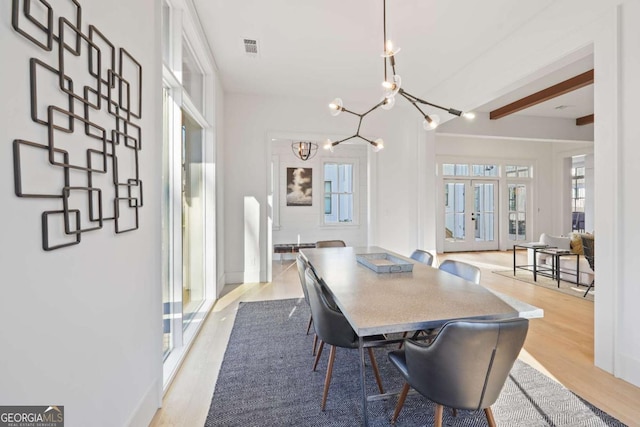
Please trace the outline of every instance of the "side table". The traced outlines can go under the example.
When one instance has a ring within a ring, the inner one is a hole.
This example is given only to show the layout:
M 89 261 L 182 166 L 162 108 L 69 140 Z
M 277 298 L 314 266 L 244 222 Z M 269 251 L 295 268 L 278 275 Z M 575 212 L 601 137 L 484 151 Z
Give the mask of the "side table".
M 542 243 L 536 242 L 529 243 L 522 243 L 513 245 L 513 271 L 514 277 L 516 274 L 516 270 L 519 269 L 530 271 L 532 271 L 534 280 L 535 282 L 537 279 L 537 252 L 541 250 L 548 249 L 550 248 L 550 246 Z M 528 264 L 518 265 L 516 258 L 516 249 L 518 248 L 525 249 L 533 251 L 533 265 Z
M 537 252 L 552 256 L 552 269 L 539 269 L 538 273 L 556 280 L 558 289 L 560 286 L 560 273 L 567 275 L 575 276 L 576 279 L 574 283 L 579 285 L 579 279 L 580 275 L 579 264 L 580 254 L 574 253 L 567 249 L 547 248 L 542 249 L 538 249 Z M 575 273 L 572 271 L 562 271 L 560 267 L 560 259 L 563 257 L 572 257 L 572 256 L 576 258 L 576 268 Z M 551 270 L 551 274 L 547 273 Z

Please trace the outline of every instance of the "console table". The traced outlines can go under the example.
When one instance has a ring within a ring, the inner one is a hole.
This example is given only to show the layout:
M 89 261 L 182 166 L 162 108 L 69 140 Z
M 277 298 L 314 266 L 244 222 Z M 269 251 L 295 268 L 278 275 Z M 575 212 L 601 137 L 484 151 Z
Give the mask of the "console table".
M 298 253 L 302 249 L 310 249 L 316 247 L 315 243 L 288 243 L 284 244 L 273 244 L 273 252 L 277 254 L 281 254 L 280 261 L 282 264 L 283 255 L 290 253 Z

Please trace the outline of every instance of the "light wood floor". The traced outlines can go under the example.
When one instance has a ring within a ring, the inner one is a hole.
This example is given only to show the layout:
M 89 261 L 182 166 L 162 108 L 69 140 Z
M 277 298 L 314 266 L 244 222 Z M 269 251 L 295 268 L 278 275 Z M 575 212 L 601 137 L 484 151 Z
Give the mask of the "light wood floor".
M 544 318 L 532 320 L 521 359 L 558 381 L 578 395 L 630 426 L 640 426 L 640 389 L 607 373 L 593 365 L 593 303 L 585 300 L 494 274 L 491 271 L 509 269 L 512 265 L 512 251 L 475 253 L 438 254 L 438 261 L 448 258 L 458 259 L 475 264 L 482 269 L 482 285 L 542 308 L 546 311 Z M 302 293 L 295 264 L 286 261 L 282 264 L 274 262 L 273 283 L 251 284 L 225 287 L 225 293 L 215 305 L 184 363 L 163 400 L 163 408 L 158 411 L 150 426 L 203 426 L 206 418 L 221 362 L 224 354 L 239 301 L 250 301 L 302 297 Z M 518 256 L 525 257 L 524 251 Z

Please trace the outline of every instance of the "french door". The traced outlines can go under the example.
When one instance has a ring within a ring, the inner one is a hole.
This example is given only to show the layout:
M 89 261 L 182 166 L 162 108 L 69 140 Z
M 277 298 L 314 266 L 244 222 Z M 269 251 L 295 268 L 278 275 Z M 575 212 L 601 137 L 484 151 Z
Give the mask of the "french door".
M 444 186 L 444 252 L 494 250 L 499 249 L 498 231 L 498 180 L 444 179 Z

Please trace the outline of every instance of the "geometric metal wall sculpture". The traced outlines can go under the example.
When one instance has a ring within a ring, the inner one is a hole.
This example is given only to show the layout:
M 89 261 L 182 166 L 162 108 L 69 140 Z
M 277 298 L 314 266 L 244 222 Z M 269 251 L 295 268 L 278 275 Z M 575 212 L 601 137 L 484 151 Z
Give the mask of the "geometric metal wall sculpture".
M 139 153 L 142 148 L 142 129 L 136 121 L 142 117 L 142 66 L 126 49 L 116 46 L 95 26 L 89 25 L 86 32 L 82 32 L 82 9 L 78 0 L 56 0 L 56 10 L 45 0 L 12 0 L 12 25 L 15 31 L 41 49 L 45 58 L 31 58 L 29 62 L 31 115 L 32 120 L 46 129 L 46 141 L 30 141 L 15 139 L 13 143 L 14 176 L 15 192 L 18 197 L 49 199 L 53 204 L 51 209 L 41 212 L 42 246 L 47 251 L 78 244 L 83 233 L 102 229 L 105 222 L 112 222 L 116 234 L 136 230 L 139 226 L 139 210 L 143 205 L 143 185 L 139 173 Z

